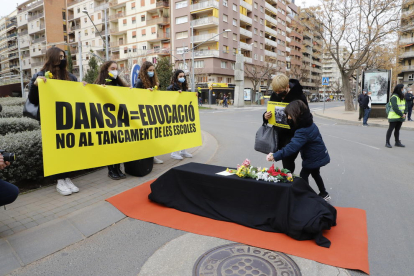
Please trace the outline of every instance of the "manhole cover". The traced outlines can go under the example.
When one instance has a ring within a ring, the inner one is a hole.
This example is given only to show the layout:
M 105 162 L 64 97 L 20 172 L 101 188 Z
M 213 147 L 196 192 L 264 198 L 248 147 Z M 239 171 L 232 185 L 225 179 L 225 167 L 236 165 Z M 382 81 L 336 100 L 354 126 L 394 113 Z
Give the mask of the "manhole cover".
M 207 252 L 198 259 L 194 267 L 193 274 L 195 276 L 279 276 L 302 276 L 299 268 L 293 260 L 283 253 L 271 251 L 242 244 L 234 243 L 215 248 Z

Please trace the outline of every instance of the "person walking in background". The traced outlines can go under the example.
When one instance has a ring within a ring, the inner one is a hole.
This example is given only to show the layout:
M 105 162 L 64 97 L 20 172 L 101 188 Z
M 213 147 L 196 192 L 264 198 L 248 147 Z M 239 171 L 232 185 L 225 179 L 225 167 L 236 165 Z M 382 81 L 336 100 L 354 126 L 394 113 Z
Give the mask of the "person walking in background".
M 414 121 L 411 118 L 413 106 L 413 102 L 414 98 L 413 94 L 412 87 L 408 87 L 407 89 L 408 91 L 405 95 L 405 99 L 407 103 L 408 115 L 408 121 Z
M 282 74 L 278 74 L 273 78 L 272 83 L 272 88 L 273 92 L 270 97 L 270 101 L 279 102 L 289 103 L 295 100 L 301 100 L 308 107 L 308 103 L 306 97 L 300 84 L 298 80 L 294 79 L 289 79 L 286 75 Z M 290 141 L 294 135 L 294 130 L 288 128 L 273 126 L 277 129 L 278 139 L 278 150 L 279 150 L 286 146 Z M 297 152 L 288 156 L 283 156 L 282 161 L 283 167 L 289 170 L 293 173 L 295 170 L 295 160 L 300 152 L 298 150 Z M 271 111 L 263 113 L 263 123 L 267 124 L 269 119 L 273 116 Z
M 361 120 L 364 116 L 364 109 L 362 108 L 363 100 L 366 96 L 367 91 L 368 90 L 364 89 L 363 90 L 359 96 L 358 97 L 358 101 L 360 109 L 359 110 L 359 119 L 357 120 L 361 121 Z
M 294 132 L 294 136 L 289 143 L 275 153 L 269 153 L 267 157 L 267 161 L 278 161 L 290 156 L 295 155 L 300 151 L 303 162 L 302 163 L 302 169 L 299 176 L 309 184 L 309 175 L 312 175 L 319 189 L 319 196 L 323 198 L 326 201 L 330 200 L 331 198 L 326 189 L 322 178 L 320 174 L 320 167 L 327 165 L 330 161 L 330 157 L 319 130 L 317 126 L 314 124 L 312 115 L 304 102 L 300 100 L 296 100 L 287 105 L 284 111 L 287 117 L 288 123 L 291 128 Z
M 363 98 L 362 107 L 364 111 L 363 124 L 363 126 L 369 126 L 367 123 L 371 110 L 372 101 L 371 96 L 371 91 L 368 91 L 367 96 L 366 96 Z
M 148 89 L 148 90 L 152 91 L 155 89 L 156 91 L 159 85 L 159 82 L 156 71 L 155 72 L 155 67 L 151 62 L 147 61 L 143 62 L 143 63 L 139 72 L 138 78 L 135 84 L 134 88 Z M 156 157 L 154 157 L 154 163 L 157 164 L 161 164 L 164 162 Z
M 38 73 L 34 74 L 29 84 L 29 91 L 28 98 L 31 103 L 38 106 L 39 104 L 39 97 L 38 82 L 41 81 L 46 82 L 47 80 L 45 76 L 46 72 L 51 73 L 53 79 L 72 81 L 76 82 L 77 78 L 72 74 L 67 71 L 67 63 L 66 56 L 65 52 L 61 49 L 57 47 L 53 47 L 48 49 L 46 53 L 46 59 L 45 63 L 41 69 Z M 56 188 L 58 192 L 62 195 L 70 195 L 79 192 L 79 188 L 75 186 L 69 177 L 69 173 L 62 173 L 52 176 L 52 177 L 57 180 L 57 184 Z M 88 83 L 82 82 L 84 86 Z M 39 109 L 40 112 L 40 106 Z
M 101 65 L 100 71 L 98 76 L 94 83 L 97 84 L 104 85 L 126 87 L 130 87 L 119 75 L 117 62 L 113 61 L 107 61 Z M 113 165 L 108 165 L 108 177 L 114 180 L 117 180 L 126 178 L 126 175 L 121 171 L 120 164 Z
M 226 94 L 225 93 L 223 100 L 223 107 L 227 107 L 228 109 L 228 98 Z
M 389 127 L 386 136 L 386 142 L 385 147 L 392 148 L 390 142 L 390 138 L 393 131 L 394 131 L 395 143 L 395 147 L 406 147 L 401 142 L 399 137 L 400 131 L 402 124 L 405 120 L 408 109 L 408 106 L 403 94 L 402 90 L 404 86 L 402 84 L 398 84 L 394 89 L 393 93 L 390 99 L 391 108 L 388 114 Z
M 186 92 L 188 89 L 188 85 L 187 81 L 185 77 L 185 74 L 183 70 L 176 70 L 173 75 L 171 83 L 171 85 L 167 87 L 167 91 L 178 91 L 179 93 Z M 192 158 L 192 155 L 185 150 L 181 150 L 181 151 L 172 152 L 171 154 L 171 158 L 178 160 L 182 160 L 184 157 L 188 158 Z

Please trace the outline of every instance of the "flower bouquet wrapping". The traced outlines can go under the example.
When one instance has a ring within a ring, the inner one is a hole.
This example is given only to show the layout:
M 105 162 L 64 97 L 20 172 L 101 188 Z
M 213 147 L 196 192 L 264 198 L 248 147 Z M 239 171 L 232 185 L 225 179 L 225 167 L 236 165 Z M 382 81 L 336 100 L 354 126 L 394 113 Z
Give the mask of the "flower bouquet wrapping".
M 231 169 L 227 168 L 227 172 L 236 174 L 238 177 L 245 178 L 250 178 L 258 180 L 261 180 L 269 182 L 292 182 L 295 177 L 288 169 L 279 169 L 278 167 L 274 168 L 274 164 L 269 168 L 264 168 L 256 167 L 252 166 L 249 159 L 246 159 L 242 164 L 237 166 L 237 169 Z

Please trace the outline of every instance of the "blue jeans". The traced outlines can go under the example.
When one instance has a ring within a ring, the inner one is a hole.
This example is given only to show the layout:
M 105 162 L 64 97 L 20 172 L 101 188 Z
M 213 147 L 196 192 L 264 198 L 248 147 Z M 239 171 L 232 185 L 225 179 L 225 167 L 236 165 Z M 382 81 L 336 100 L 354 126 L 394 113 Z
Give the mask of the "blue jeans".
M 14 185 L 2 180 L 0 180 L 0 206 L 6 205 L 11 203 L 15 201 L 19 193 L 19 189 Z
M 371 111 L 371 108 L 366 108 L 368 109 L 364 109 L 364 112 L 363 125 L 366 125 Z
M 411 120 L 412 111 L 413 107 L 413 105 L 409 106 L 408 107 L 408 120 Z

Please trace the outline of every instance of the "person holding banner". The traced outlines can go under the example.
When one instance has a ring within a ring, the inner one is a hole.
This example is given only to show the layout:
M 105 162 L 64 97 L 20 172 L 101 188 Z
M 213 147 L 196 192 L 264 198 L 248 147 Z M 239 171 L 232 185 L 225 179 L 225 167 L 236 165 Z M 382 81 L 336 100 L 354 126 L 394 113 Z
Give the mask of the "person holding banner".
M 53 47 L 48 49 L 46 53 L 46 59 L 45 63 L 41 69 L 38 73 L 34 74 L 29 84 L 29 92 L 28 97 L 29 101 L 35 105 L 39 106 L 39 95 L 38 82 L 41 81 L 46 82 L 47 78 L 77 82 L 77 77 L 67 71 L 67 63 L 65 51 L 57 47 Z M 79 188 L 75 186 L 69 177 L 69 173 L 63 173 L 52 176 L 57 180 L 57 184 L 56 188 L 58 192 L 62 195 L 70 195 L 79 192 Z M 81 82 L 85 85 L 88 84 L 85 82 Z
M 145 61 L 142 65 L 134 88 L 149 89 L 147 90 L 153 91 L 154 89 L 157 90 L 159 85 L 159 81 L 155 70 L 155 66 L 150 62 L 149 61 Z M 156 157 L 154 157 L 154 163 L 157 164 L 161 164 L 164 162 Z
M 306 97 L 303 92 L 302 87 L 297 79 L 290 79 L 284 74 L 278 74 L 273 78 L 272 83 L 272 87 L 273 93 L 272 93 L 269 101 L 272 102 L 289 103 L 296 100 L 302 100 L 308 108 L 308 103 Z M 279 150 L 286 146 L 291 140 L 294 135 L 294 131 L 287 125 L 285 126 L 272 126 L 277 129 L 278 137 L 278 150 Z M 283 167 L 289 170 L 293 173 L 295 169 L 295 160 L 300 152 L 298 151 L 293 154 L 284 157 L 282 160 Z M 268 111 L 263 114 L 263 121 L 266 125 L 269 119 L 273 116 L 272 111 Z M 278 107 L 278 112 L 283 112 L 282 107 Z
M 98 76 L 94 83 L 99 84 L 105 86 L 105 85 L 125 87 L 130 87 L 122 78 L 118 76 L 118 64 L 114 61 L 107 61 L 101 65 L 100 71 Z M 108 165 L 108 177 L 114 180 L 117 180 L 126 178 L 126 174 L 121 171 L 120 164 Z
M 184 71 L 179 69 L 174 72 L 172 79 L 171 85 L 167 87 L 167 91 L 177 91 L 180 93 L 183 91 L 187 91 L 188 89 L 188 85 L 187 80 L 186 80 Z M 171 158 L 179 160 L 182 160 L 184 157 L 188 158 L 192 158 L 192 154 L 188 153 L 185 149 L 180 151 L 172 152 L 171 154 Z

